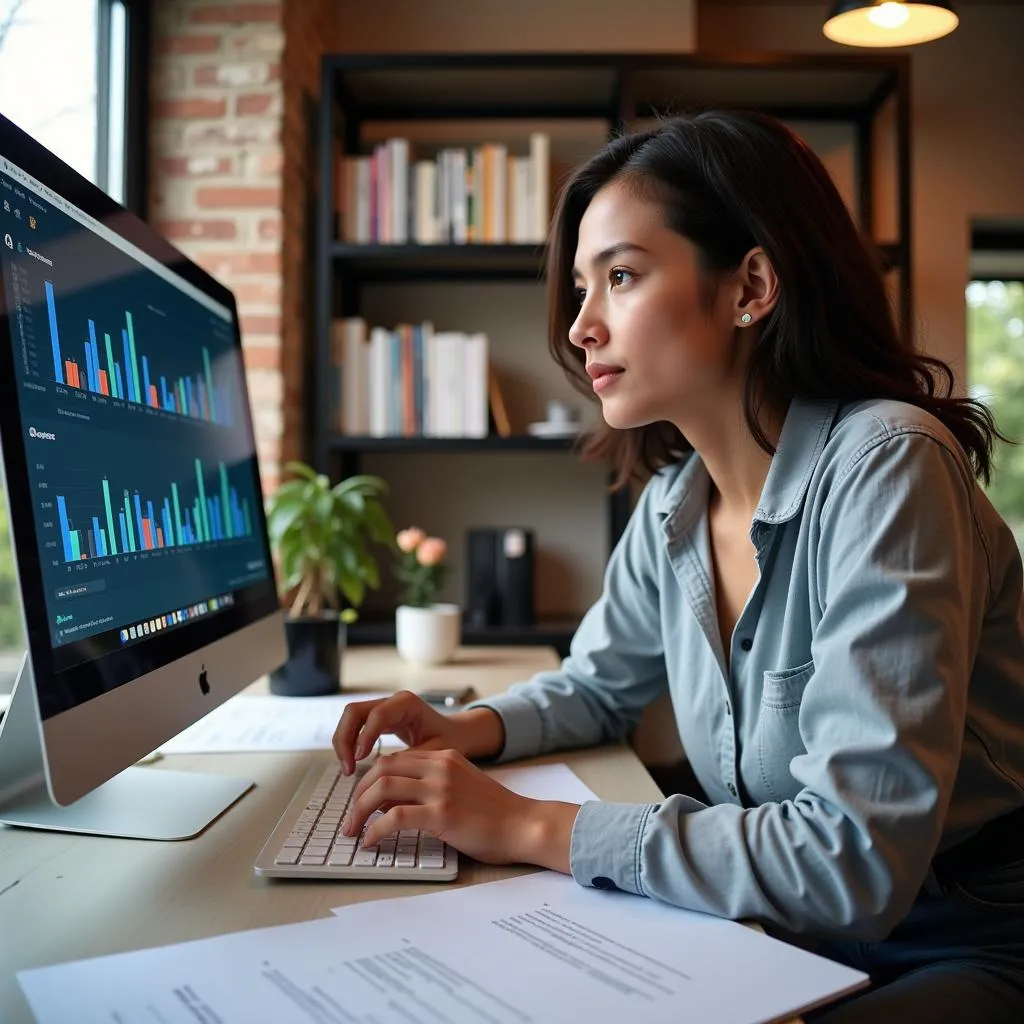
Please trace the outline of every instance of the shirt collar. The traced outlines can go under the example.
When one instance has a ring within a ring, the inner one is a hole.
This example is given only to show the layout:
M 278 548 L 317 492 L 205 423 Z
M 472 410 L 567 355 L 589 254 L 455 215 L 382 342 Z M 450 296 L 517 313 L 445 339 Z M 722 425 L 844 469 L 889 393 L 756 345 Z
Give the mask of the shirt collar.
M 764 522 L 772 524 L 791 520 L 801 508 L 812 476 L 825 445 L 838 410 L 838 401 L 810 401 L 797 398 L 791 401 L 754 517 Z
M 754 517 L 766 523 L 775 524 L 792 519 L 801 507 L 812 475 L 823 450 L 838 409 L 838 401 L 812 401 L 796 398 L 791 401 Z M 687 529 L 702 512 L 706 510 L 709 480 L 702 460 L 694 453 L 676 468 L 676 473 L 655 505 L 655 512 L 668 518 L 664 525 L 674 533 Z

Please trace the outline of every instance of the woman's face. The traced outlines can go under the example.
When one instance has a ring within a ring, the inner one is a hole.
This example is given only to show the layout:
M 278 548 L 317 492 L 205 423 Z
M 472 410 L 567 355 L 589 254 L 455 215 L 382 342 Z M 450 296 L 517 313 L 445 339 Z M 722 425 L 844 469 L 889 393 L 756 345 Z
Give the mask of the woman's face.
M 596 193 L 581 221 L 573 274 L 581 309 L 569 332 L 570 342 L 584 350 L 595 391 L 601 400 L 605 421 L 614 428 L 625 429 L 667 419 L 679 426 L 703 406 L 723 399 L 727 384 L 731 395 L 743 367 L 735 367 L 735 289 L 721 286 L 711 310 L 702 301 L 697 251 L 690 241 L 665 226 L 662 207 L 637 196 L 617 182 Z

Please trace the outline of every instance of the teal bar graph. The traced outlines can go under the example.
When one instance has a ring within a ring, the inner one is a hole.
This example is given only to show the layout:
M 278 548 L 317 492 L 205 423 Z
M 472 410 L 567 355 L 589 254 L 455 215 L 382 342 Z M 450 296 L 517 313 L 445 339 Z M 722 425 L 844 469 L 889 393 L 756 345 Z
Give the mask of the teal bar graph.
M 182 520 L 182 489 L 177 481 L 170 481 L 162 493 L 160 487 L 148 488 L 118 488 L 120 499 L 115 511 L 109 477 L 97 481 L 93 499 L 83 498 L 91 506 L 86 510 L 72 507 L 65 494 L 56 495 L 64 556 L 66 562 L 200 544 L 220 543 L 252 536 L 250 501 L 240 498 L 224 463 L 218 463 L 216 473 L 217 484 L 210 487 L 216 496 L 206 497 L 206 477 L 213 483 L 214 471 L 205 472 L 201 460 L 196 459 L 195 496 Z M 91 523 L 91 528 L 76 528 L 76 523 Z M 102 511 L 98 506 L 102 495 Z
M 118 554 L 116 545 L 113 514 L 111 503 L 109 483 L 105 477 L 102 482 L 105 509 L 109 542 L 109 554 L 114 555 Z M 108 338 L 108 352 L 109 350 L 109 336 Z

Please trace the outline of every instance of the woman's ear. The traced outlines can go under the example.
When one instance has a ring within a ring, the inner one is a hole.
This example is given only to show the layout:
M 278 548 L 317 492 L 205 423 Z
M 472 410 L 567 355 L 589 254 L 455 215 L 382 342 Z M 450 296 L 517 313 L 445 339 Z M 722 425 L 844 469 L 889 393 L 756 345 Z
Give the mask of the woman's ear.
M 736 326 L 743 327 L 751 326 L 766 318 L 774 308 L 778 300 L 779 290 L 778 279 L 773 266 L 764 250 L 759 246 L 747 253 L 735 274 L 737 297 L 734 310 L 734 319 Z

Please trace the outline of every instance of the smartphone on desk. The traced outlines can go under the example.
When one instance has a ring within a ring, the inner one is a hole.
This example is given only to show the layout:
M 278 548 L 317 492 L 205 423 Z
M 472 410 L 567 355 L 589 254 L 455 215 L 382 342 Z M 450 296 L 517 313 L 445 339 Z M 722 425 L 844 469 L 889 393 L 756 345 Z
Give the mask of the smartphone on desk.
M 425 701 L 440 708 L 456 708 L 476 698 L 476 692 L 472 686 L 461 686 L 463 687 L 439 688 L 429 688 L 418 691 L 419 696 Z

